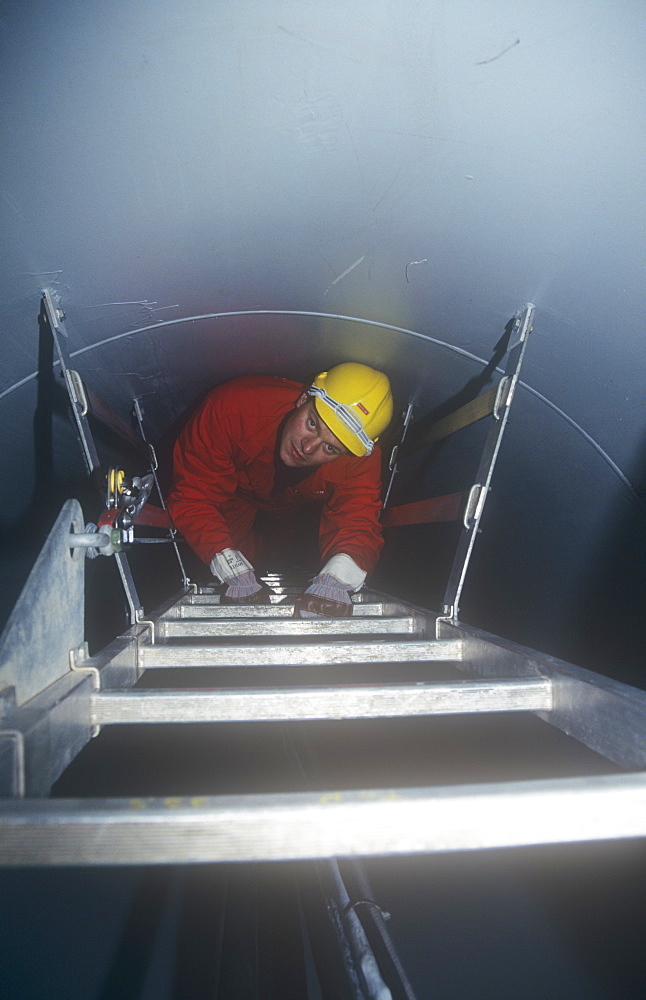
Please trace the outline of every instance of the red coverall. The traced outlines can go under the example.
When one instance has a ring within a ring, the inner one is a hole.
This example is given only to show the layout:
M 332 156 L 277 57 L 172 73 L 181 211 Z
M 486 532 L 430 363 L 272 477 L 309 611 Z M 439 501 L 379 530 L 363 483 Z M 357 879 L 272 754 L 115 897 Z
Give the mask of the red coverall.
M 276 439 L 282 420 L 294 407 L 304 388 L 296 382 L 270 376 L 250 376 L 233 379 L 213 390 L 176 441 L 173 458 L 173 486 L 167 503 L 175 525 L 204 563 L 209 564 L 214 555 L 226 548 L 239 549 L 253 564 L 259 555 L 259 541 L 253 526 L 258 511 L 266 511 L 289 524 L 304 506 L 318 502 L 322 507 L 319 528 L 319 546 L 322 563 L 338 553 L 347 553 L 367 574 L 375 567 L 383 544 L 378 517 L 381 508 L 380 487 L 381 462 L 378 445 L 368 457 L 343 456 L 315 469 L 305 478 L 273 495 Z

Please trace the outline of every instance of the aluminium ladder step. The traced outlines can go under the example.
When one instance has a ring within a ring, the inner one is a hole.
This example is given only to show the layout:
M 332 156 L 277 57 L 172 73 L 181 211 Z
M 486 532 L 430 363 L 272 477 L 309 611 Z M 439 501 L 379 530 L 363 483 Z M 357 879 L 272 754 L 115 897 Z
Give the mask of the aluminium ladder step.
M 259 619 L 272 620 L 278 618 L 294 618 L 294 603 L 273 603 L 268 606 L 260 605 L 243 606 L 214 604 L 211 600 L 198 600 L 205 595 L 190 595 L 188 599 L 179 602 L 157 619 L 163 621 L 187 618 L 192 619 L 204 618 L 209 619 Z M 379 617 L 384 615 L 385 607 L 392 607 L 381 602 L 353 603 L 353 619 L 361 617 Z M 400 617 L 407 617 L 404 612 Z
M 462 640 L 435 640 L 393 642 L 353 643 L 338 642 L 302 644 L 286 646 L 197 646 L 141 645 L 138 656 L 140 669 L 158 669 L 181 667 L 215 667 L 281 665 L 288 666 L 312 666 L 316 665 L 411 662 L 429 661 L 440 662 L 460 662 L 463 654 Z
M 96 865 L 240 862 L 404 854 L 520 846 L 646 835 L 646 772 L 631 774 L 425 788 L 395 788 L 304 793 L 114 799 L 6 800 L 0 803 L 0 827 L 4 865 Z
M 276 688 L 260 690 L 228 689 L 214 691 L 171 690 L 106 691 L 94 693 L 91 698 L 91 724 L 96 725 L 113 724 L 278 721 L 373 718 L 511 711 L 549 711 L 552 706 L 552 684 L 548 679 L 527 678 L 489 681 L 460 681 L 450 684 L 350 685 L 309 688 Z
M 259 618 L 250 620 L 238 619 L 227 620 L 223 618 L 207 619 L 201 617 L 196 619 L 162 620 L 155 624 L 155 640 L 191 637 L 250 636 L 324 635 L 355 634 L 420 634 L 420 628 L 414 616 L 400 617 L 366 616 L 344 619 L 324 619 L 312 620 L 296 619 L 290 616 L 285 618 Z

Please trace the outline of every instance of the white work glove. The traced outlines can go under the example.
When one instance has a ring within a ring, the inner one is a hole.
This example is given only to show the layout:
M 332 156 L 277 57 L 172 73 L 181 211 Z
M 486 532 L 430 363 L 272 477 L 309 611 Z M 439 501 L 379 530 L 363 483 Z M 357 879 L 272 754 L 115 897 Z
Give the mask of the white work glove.
M 226 589 L 221 598 L 221 604 L 268 604 L 271 591 L 265 585 L 257 580 L 252 566 L 242 553 L 237 550 L 226 548 L 214 556 L 210 564 L 211 571 L 222 583 L 226 584 Z
M 308 619 L 327 617 L 338 618 L 351 617 L 353 611 L 350 593 L 361 588 L 367 574 L 346 554 L 337 554 L 330 559 L 300 597 L 295 602 L 294 617 Z
M 328 573 L 322 573 L 315 577 L 302 595 L 296 599 L 294 617 L 299 617 L 303 619 L 311 619 L 325 617 L 341 618 L 352 616 L 352 604 L 349 594 L 352 587 Z

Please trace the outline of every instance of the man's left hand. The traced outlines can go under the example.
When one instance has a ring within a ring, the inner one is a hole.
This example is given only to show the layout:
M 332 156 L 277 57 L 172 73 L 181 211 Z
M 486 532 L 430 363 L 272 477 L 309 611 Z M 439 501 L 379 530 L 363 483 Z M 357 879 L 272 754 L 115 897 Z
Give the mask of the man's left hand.
M 351 617 L 353 609 L 349 593 L 354 588 L 349 584 L 345 583 L 328 573 L 322 573 L 313 579 L 303 594 L 295 600 L 294 618 L 311 619 L 328 617 L 335 618 Z

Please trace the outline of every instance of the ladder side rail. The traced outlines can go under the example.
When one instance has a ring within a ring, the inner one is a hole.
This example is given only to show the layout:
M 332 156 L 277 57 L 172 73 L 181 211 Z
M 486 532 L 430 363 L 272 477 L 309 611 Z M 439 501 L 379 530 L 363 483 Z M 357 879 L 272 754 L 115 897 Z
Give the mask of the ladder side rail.
M 85 549 L 74 545 L 75 535 L 85 538 L 83 513 L 77 500 L 68 500 L 64 505 L 39 554 L 0 638 L 0 755 L 0 795 L 46 794 L 51 785 L 96 732 L 90 718 L 90 692 L 102 685 L 116 687 L 133 685 L 140 675 L 138 645 L 147 629 L 139 625 L 117 639 L 96 656 L 89 658 L 84 636 Z
M 63 309 L 55 302 L 51 289 L 44 289 L 42 303 L 70 400 L 77 429 L 84 439 L 81 443 L 89 474 L 100 467 L 98 455 L 93 441 L 88 419 L 89 414 L 115 434 L 139 456 L 144 457 L 147 453 L 141 441 L 119 414 L 114 411 L 94 390 L 84 384 L 78 373 L 72 368 L 70 355 L 66 345 L 68 335 L 65 325 Z
M 46 288 L 43 292 L 42 306 L 45 313 L 56 349 L 70 399 L 71 409 L 77 429 L 77 434 L 88 473 L 95 485 L 100 496 L 103 500 L 102 473 L 98 452 L 88 420 L 89 405 L 83 384 L 76 372 L 71 369 L 69 363 L 69 353 L 66 346 L 68 335 L 65 325 L 63 311 L 55 301 L 50 290 Z M 116 552 L 115 559 L 130 610 L 130 620 L 133 625 L 143 614 L 143 609 L 130 568 L 126 554 L 122 552 Z
M 4 764 L 0 768 L 0 797 L 46 796 L 54 783 L 90 740 L 99 733 L 100 726 L 92 716 L 93 697 L 104 687 L 112 691 L 134 686 L 140 675 L 137 651 L 139 639 L 147 632 L 143 626 L 136 626 L 114 640 L 97 655 L 89 658 L 85 645 L 70 650 L 66 661 L 58 661 L 62 671 L 58 677 L 26 701 L 9 707 L 0 720 L 0 756 L 4 757 Z M 45 656 L 43 660 L 53 668 L 56 661 Z
M 151 472 L 153 476 L 157 494 L 162 508 L 167 513 L 170 524 L 169 536 L 172 540 L 176 558 L 179 566 L 182 582 L 186 590 L 190 585 L 190 581 L 187 575 L 185 567 L 179 551 L 177 540 L 178 532 L 166 505 L 158 475 L 157 476 L 158 466 L 157 456 L 153 445 L 148 439 L 145 428 L 143 408 L 140 399 L 136 397 L 133 400 L 133 409 L 137 422 L 140 437 L 148 452 Z
M 498 387 L 503 397 L 494 408 L 494 421 L 487 436 L 476 477 L 464 515 L 463 524 L 443 600 L 443 614 L 457 623 L 460 597 L 485 504 L 519 376 L 529 335 L 532 329 L 535 307 L 528 303 L 523 313 L 517 316 L 512 332 L 517 338 L 509 349 L 505 374 Z
M 163 798 L 14 800 L 0 801 L 0 852 L 5 866 L 46 865 L 78 866 L 99 865 L 245 862 L 426 853 L 646 837 L 646 772 L 619 775 L 422 788 L 394 788 L 207 797 L 201 796 Z
M 70 670 L 70 651 L 82 646 L 84 639 L 84 610 L 85 556 L 83 549 L 70 548 L 70 535 L 84 533 L 83 512 L 77 500 L 67 500 L 63 506 L 34 564 L 0 638 L 0 691 L 13 691 L 12 704 L 19 707 Z
M 425 447 L 434 444 L 487 417 L 494 418 L 484 444 L 475 480 L 470 490 L 393 507 L 383 513 L 382 522 L 385 528 L 409 524 L 462 521 L 462 528 L 449 574 L 443 601 L 443 616 L 454 622 L 458 620 L 459 602 L 474 544 L 479 527 L 515 389 L 517 384 L 529 334 L 532 329 L 535 307 L 529 302 L 523 311 L 516 315 L 511 333 L 515 340 L 508 349 L 507 364 L 502 378 L 497 385 L 464 404 L 435 423 L 413 443 L 402 447 L 400 457 L 404 459 Z
M 43 292 L 42 305 L 53 340 L 70 401 L 72 415 L 75 423 L 80 446 L 88 474 L 99 488 L 101 470 L 99 457 L 89 424 L 88 416 L 89 406 L 77 373 L 71 369 L 69 353 L 66 346 L 68 335 L 65 327 L 63 310 L 54 301 L 51 291 L 46 288 Z
M 537 713 L 547 722 L 606 758 L 625 768 L 646 768 L 646 692 L 559 659 L 460 623 L 454 625 L 439 619 L 439 634 L 446 638 L 459 637 L 463 643 L 463 659 L 456 665 L 460 671 L 470 676 L 498 678 L 541 676 L 550 680 L 553 687 L 553 705 L 549 713 Z
M 83 673 L 71 671 L 13 713 L 0 720 L 0 746 L 5 743 L 5 752 L 14 750 L 13 776 L 5 768 L 0 769 L 0 798 L 48 795 L 53 784 L 94 735 L 95 727 L 91 720 L 91 701 L 95 680 L 91 673 Z M 13 742 L 7 739 L 13 735 Z
M 397 458 L 399 451 L 402 447 L 406 438 L 407 432 L 412 419 L 414 404 L 409 402 L 406 410 L 402 416 L 402 428 L 399 442 L 392 449 L 388 464 L 388 468 L 390 473 L 389 480 L 384 495 L 381 515 L 382 517 L 388 506 L 391 491 L 396 477 L 399 471 Z

